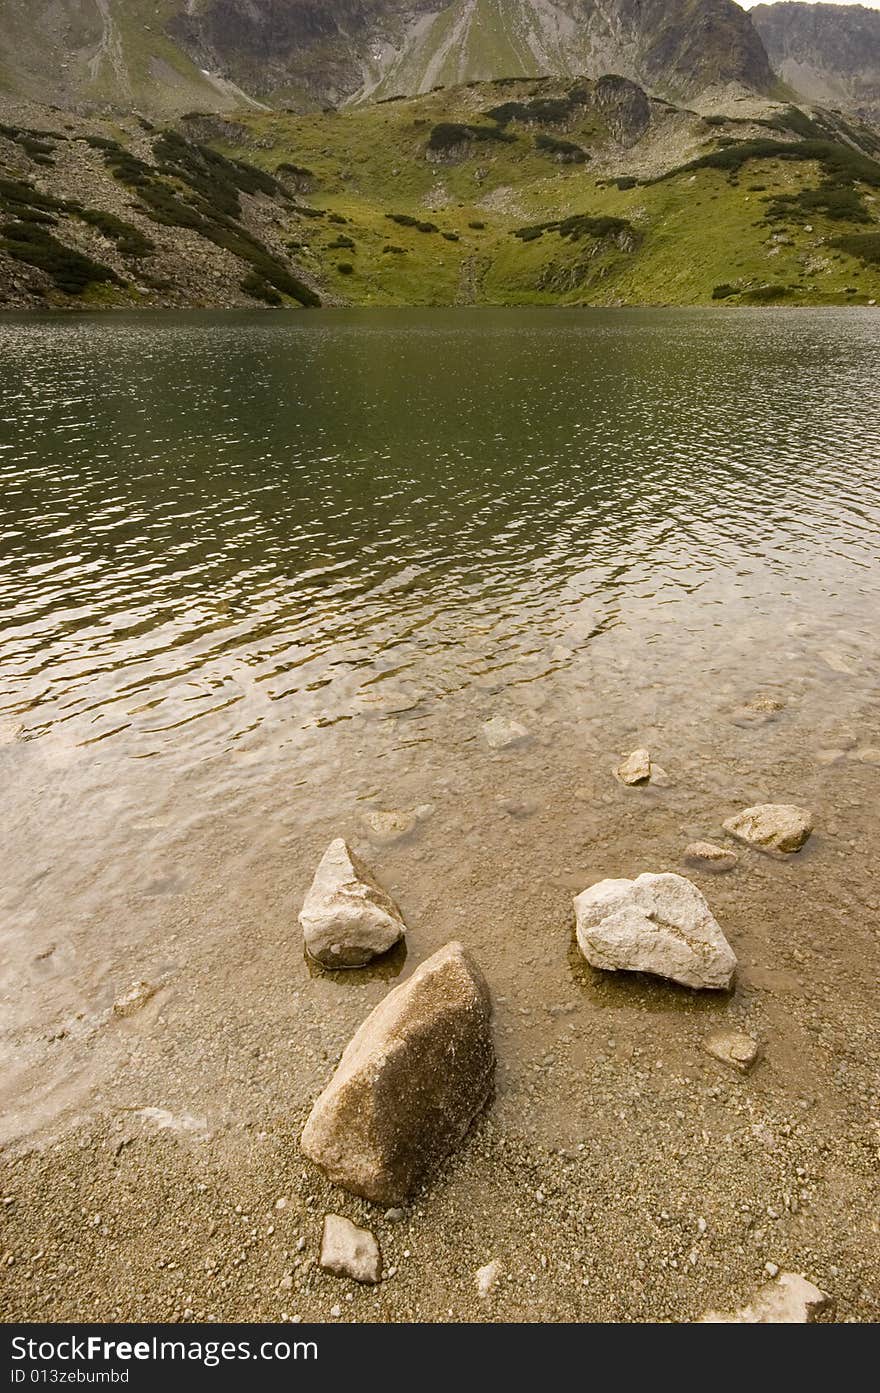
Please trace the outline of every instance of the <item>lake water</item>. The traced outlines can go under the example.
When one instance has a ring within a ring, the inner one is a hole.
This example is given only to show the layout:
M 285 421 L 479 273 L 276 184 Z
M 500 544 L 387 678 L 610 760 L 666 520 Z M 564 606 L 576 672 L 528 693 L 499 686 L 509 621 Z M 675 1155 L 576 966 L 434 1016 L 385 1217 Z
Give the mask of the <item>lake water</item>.
M 5 318 L 0 324 L 0 767 L 3 773 L 2 990 L 3 1138 L 13 1141 L 94 1109 L 149 1105 L 214 1120 L 303 1105 L 326 1079 L 329 1061 L 388 983 L 454 935 L 473 946 L 498 998 L 502 1118 L 529 1109 L 536 1130 L 556 1142 L 577 1131 L 577 1080 L 608 1034 L 649 1044 L 666 1067 L 684 1067 L 713 1012 L 773 1037 L 777 1065 L 795 1092 L 814 1070 L 810 1021 L 858 1034 L 876 1011 L 880 633 L 880 318 L 860 311 L 454 311 Z M 735 874 L 701 882 L 741 959 L 740 987 L 724 1005 L 638 981 L 610 982 L 584 970 L 572 948 L 570 896 L 598 878 L 680 867 L 688 841 L 720 838 L 722 820 L 756 800 L 805 803 L 818 827 L 804 855 L 780 863 L 744 852 Z M 303 958 L 295 916 L 317 860 L 334 835 L 347 835 L 400 902 L 410 927 L 408 955 L 378 974 L 315 975 Z M 611 775 L 621 755 L 644 743 L 667 772 L 668 783 L 627 791 Z M 124 1030 L 108 1016 L 114 998 L 139 977 L 162 990 Z M 530 738 L 509 750 L 492 750 L 481 728 L 495 715 L 520 721 Z M 280 1075 L 249 1063 L 283 1040 L 291 1055 Z M 375 813 L 407 813 L 407 835 L 391 839 Z

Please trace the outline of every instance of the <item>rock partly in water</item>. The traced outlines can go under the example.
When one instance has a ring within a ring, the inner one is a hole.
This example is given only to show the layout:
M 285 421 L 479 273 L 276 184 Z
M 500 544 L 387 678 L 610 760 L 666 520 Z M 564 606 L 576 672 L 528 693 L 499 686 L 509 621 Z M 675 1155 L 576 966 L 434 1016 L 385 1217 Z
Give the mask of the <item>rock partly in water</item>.
M 702 1317 L 702 1323 L 811 1323 L 832 1304 L 830 1298 L 801 1274 L 780 1273 L 775 1279 L 761 1288 L 749 1304 L 741 1310 L 727 1313 L 709 1312 Z
M 321 861 L 299 916 L 308 953 L 324 966 L 332 968 L 355 968 L 390 950 L 405 934 L 406 928 L 399 909 L 391 898 L 379 887 L 342 839 L 336 839 L 329 847 Z
M 113 1009 L 114 1014 L 121 1017 L 128 1017 L 139 1011 L 155 994 L 157 988 L 146 981 L 140 980 L 135 982 L 114 1002 Z
M 699 889 L 682 875 L 646 873 L 633 880 L 606 880 L 585 891 L 575 899 L 578 945 L 589 963 L 603 970 L 647 972 L 697 989 L 727 990 L 732 983 L 737 960 Z
M 703 1046 L 706 1052 L 721 1062 L 743 1073 L 747 1073 L 756 1061 L 759 1053 L 759 1047 L 756 1041 L 744 1033 L 731 1030 L 722 1030 L 711 1034 L 706 1039 Z
M 641 748 L 630 753 L 617 768 L 616 775 L 619 781 L 629 786 L 636 786 L 650 781 L 652 773 L 652 766 L 650 754 L 647 749 Z
M 358 1227 L 345 1217 L 332 1213 L 325 1215 L 320 1258 L 320 1267 L 336 1276 L 351 1278 L 361 1283 L 376 1284 L 382 1279 L 382 1258 L 378 1242 L 372 1232 Z
M 495 1064 L 489 991 L 477 965 L 460 943 L 450 943 L 421 965 L 409 980 L 392 990 L 366 1019 L 346 1049 L 335 1074 L 313 1108 L 301 1137 L 302 1151 L 344 1189 L 385 1206 L 402 1204 L 432 1167 L 458 1146 L 492 1092 Z
M 812 833 L 814 825 L 811 814 L 806 810 L 793 805 L 764 804 L 749 808 L 725 821 L 723 825 L 725 830 L 740 840 L 761 850 L 788 853 L 798 852 L 805 844 Z
M 758 696 L 735 708 L 731 714 L 731 718 L 735 724 L 742 726 L 765 724 L 776 719 L 785 708 L 785 702 L 768 696 Z
M 420 823 L 430 817 L 434 810 L 433 804 L 426 804 L 412 810 L 387 810 L 367 809 L 361 815 L 365 828 L 373 841 L 384 843 L 390 843 L 402 840 L 411 834 Z
M 482 729 L 486 741 L 493 750 L 499 750 L 514 746 L 523 742 L 529 737 L 529 732 L 523 725 L 514 720 L 500 716 L 495 716 L 483 724 Z
M 707 842 L 697 842 L 689 845 L 684 852 L 684 860 L 690 866 L 711 873 L 717 874 L 732 871 L 738 863 L 738 858 L 735 852 L 727 848 L 723 848 Z

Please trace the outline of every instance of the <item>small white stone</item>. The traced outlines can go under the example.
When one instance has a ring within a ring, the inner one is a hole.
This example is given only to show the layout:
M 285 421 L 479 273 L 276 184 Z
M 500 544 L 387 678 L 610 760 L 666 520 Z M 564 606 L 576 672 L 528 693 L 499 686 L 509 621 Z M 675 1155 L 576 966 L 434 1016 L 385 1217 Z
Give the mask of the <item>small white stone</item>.
M 831 1305 L 830 1298 L 801 1274 L 780 1273 L 777 1277 L 760 1289 L 750 1303 L 739 1311 L 723 1313 L 709 1311 L 701 1319 L 702 1323 L 810 1323 L 823 1311 Z
M 517 721 L 501 716 L 495 716 L 483 724 L 482 729 L 486 741 L 493 750 L 505 749 L 521 743 L 530 737 L 527 729 Z
M 140 980 L 135 982 L 114 1002 L 113 1011 L 117 1016 L 126 1017 L 133 1015 L 143 1007 L 152 997 L 158 988 L 145 981 Z
M 381 1280 L 382 1262 L 380 1249 L 375 1236 L 368 1230 L 359 1228 L 346 1218 L 335 1214 L 325 1214 L 320 1259 L 321 1268 L 337 1276 L 347 1276 L 361 1283 L 374 1284 Z
M 343 968 L 359 967 L 391 949 L 405 934 L 406 927 L 397 905 L 376 883 L 341 838 L 331 843 L 319 865 L 299 916 L 307 952 L 326 967 Z
M 650 781 L 652 772 L 651 756 L 648 750 L 643 747 L 630 753 L 617 768 L 616 775 L 619 781 L 629 786 L 633 786 Z
M 502 1267 L 499 1259 L 495 1259 L 476 1271 L 475 1276 L 475 1282 L 480 1299 L 485 1299 L 494 1291 L 502 1274 Z

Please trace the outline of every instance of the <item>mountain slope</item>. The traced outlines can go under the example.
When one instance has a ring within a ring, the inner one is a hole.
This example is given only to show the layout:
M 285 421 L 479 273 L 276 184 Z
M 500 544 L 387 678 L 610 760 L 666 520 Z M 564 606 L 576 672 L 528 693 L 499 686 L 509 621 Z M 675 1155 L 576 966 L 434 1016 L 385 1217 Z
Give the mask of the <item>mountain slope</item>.
M 750 13 L 776 70 L 781 77 L 808 100 L 857 112 L 867 118 L 880 122 L 880 11 L 860 5 L 808 3 L 787 0 L 783 3 L 758 5 Z
M 227 109 L 250 97 L 272 104 L 306 108 L 376 95 L 415 94 L 442 85 L 509 76 L 622 74 L 672 98 L 686 98 L 727 83 L 768 94 L 775 83 L 766 54 L 748 15 L 732 0 L 0 0 L 0 91 L 67 107 L 172 112 Z
M 869 304 L 880 300 L 880 139 L 870 129 L 823 111 L 751 102 L 705 116 L 656 98 L 619 76 L 600 79 L 507 79 L 311 114 L 242 110 L 231 116 L 190 116 L 164 132 L 135 117 L 93 121 L 45 110 L 0 126 L 0 306 L 307 304 L 405 305 L 410 304 Z

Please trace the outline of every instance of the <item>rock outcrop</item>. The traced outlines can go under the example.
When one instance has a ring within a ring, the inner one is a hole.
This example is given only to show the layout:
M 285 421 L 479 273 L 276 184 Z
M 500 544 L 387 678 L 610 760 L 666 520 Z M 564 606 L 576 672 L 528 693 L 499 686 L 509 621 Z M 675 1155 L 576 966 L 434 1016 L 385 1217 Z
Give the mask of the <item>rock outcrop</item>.
M 646 873 L 633 880 L 606 880 L 581 893 L 575 900 L 578 945 L 589 963 L 603 970 L 645 972 L 697 989 L 728 990 L 732 982 L 737 960 L 698 887 L 680 875 Z
M 805 809 L 792 805 L 763 804 L 751 807 L 725 821 L 723 825 L 725 830 L 738 839 L 760 850 L 790 854 L 800 851 L 812 834 L 814 824 L 811 814 Z
M 363 865 L 352 853 L 342 838 L 331 842 L 320 863 L 299 915 L 307 952 L 324 966 L 331 968 L 356 968 L 387 952 L 405 935 L 406 927 L 399 909 L 391 898 L 377 884 Z
M 476 963 L 462 945 L 454 942 L 439 950 L 379 1004 L 351 1040 L 330 1083 L 315 1103 L 300 1140 L 304 1154 L 321 1167 L 332 1181 L 352 1193 L 386 1206 L 402 1204 L 432 1167 L 457 1147 L 492 1093 L 495 1064 L 489 991 Z

